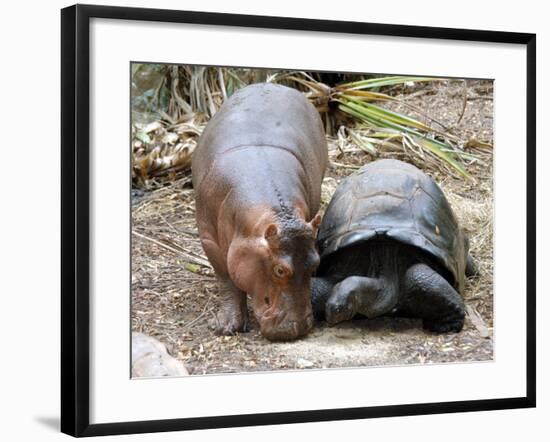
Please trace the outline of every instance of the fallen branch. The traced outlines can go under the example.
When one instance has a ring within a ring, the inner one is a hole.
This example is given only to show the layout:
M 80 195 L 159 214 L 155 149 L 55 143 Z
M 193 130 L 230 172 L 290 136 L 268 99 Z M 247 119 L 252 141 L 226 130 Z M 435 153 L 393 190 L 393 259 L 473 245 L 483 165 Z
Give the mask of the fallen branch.
M 208 269 L 212 269 L 212 267 L 208 261 L 200 258 L 194 257 L 180 250 L 174 248 L 164 243 L 135 231 L 132 231 L 132 234 L 138 236 L 138 237 L 153 243 L 172 252 L 181 256 L 191 263 L 199 265 Z
M 466 310 L 470 319 L 482 338 L 488 338 L 490 335 L 488 328 L 485 323 L 485 322 L 481 316 L 474 307 L 470 306 L 471 305 L 466 304 Z
M 209 310 L 208 308 L 210 304 L 211 298 L 212 300 L 212 294 L 208 299 L 202 311 L 197 317 L 187 324 L 184 324 L 182 329 L 184 330 L 188 330 L 191 326 L 198 322 L 198 321 L 204 317 L 204 315 L 212 310 L 211 307 Z

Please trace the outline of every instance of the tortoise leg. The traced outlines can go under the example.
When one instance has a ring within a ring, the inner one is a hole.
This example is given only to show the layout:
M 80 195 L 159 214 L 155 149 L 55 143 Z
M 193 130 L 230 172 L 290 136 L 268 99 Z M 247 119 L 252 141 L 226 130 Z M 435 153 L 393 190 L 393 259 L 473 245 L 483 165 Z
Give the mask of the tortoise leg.
M 392 290 L 387 290 L 381 279 L 358 276 L 350 276 L 335 285 L 326 304 L 326 319 L 329 324 L 334 324 L 351 319 L 358 313 L 370 318 L 380 316 L 389 312 L 394 306 L 397 300 L 397 294 Z
M 248 315 L 246 293 L 237 288 L 230 279 L 223 279 L 220 282 L 221 316 L 217 317 L 216 334 L 221 335 L 233 335 L 237 332 L 243 332 L 248 331 Z
M 311 286 L 312 298 L 311 296 L 313 314 L 316 320 L 320 321 L 325 319 L 325 309 L 326 303 L 333 288 L 336 282 L 334 279 L 325 277 L 313 277 L 311 282 Z
M 415 264 L 406 271 L 404 282 L 404 297 L 400 302 L 399 311 L 409 316 L 422 318 L 424 326 L 428 330 L 441 333 L 448 332 L 458 332 L 462 329 L 464 322 L 464 303 L 459 293 L 450 285 L 446 279 L 425 264 Z

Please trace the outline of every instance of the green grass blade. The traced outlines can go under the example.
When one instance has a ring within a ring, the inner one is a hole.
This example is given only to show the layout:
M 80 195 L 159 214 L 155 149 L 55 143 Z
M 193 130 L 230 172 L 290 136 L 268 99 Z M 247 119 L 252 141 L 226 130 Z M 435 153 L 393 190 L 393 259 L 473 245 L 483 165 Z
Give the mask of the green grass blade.
M 344 111 L 353 115 L 357 118 L 370 123 L 376 127 L 388 127 L 400 131 L 420 136 L 422 136 L 422 134 L 413 128 L 405 126 L 391 119 L 386 118 L 375 110 L 360 106 L 352 102 L 348 102 L 346 103 L 342 103 Z M 352 109 L 353 113 L 348 110 Z
M 364 137 L 360 135 L 349 129 L 348 128 L 348 132 L 356 144 L 363 150 L 375 156 L 378 154 L 378 150 L 376 148 L 370 141 L 367 137 Z M 380 140 L 375 140 L 378 141 Z
M 387 127 L 414 136 L 414 141 L 450 165 L 463 176 L 470 179 L 471 177 L 461 164 L 453 158 L 456 151 L 449 145 L 429 138 L 413 129 L 397 124 L 387 120 L 381 119 L 377 116 L 372 114 L 369 110 L 356 105 L 352 102 L 344 103 L 340 102 L 339 109 L 361 120 L 370 124 L 375 127 Z
M 365 89 L 402 84 L 409 82 L 418 82 L 437 81 L 441 81 L 440 79 L 427 77 L 418 77 L 396 76 L 390 76 L 388 77 L 384 77 L 374 78 L 363 80 L 342 84 L 337 87 L 338 90 L 344 90 L 349 89 L 353 90 L 360 89 Z
M 441 143 L 429 139 L 425 137 L 419 137 L 414 140 L 425 148 L 449 164 L 463 176 L 466 178 L 470 179 L 472 178 L 460 163 L 459 163 L 448 153 L 441 148 Z
M 364 102 L 365 100 L 372 101 L 395 101 L 395 98 L 383 93 L 377 92 L 368 91 L 360 90 L 347 90 L 344 92 L 339 92 L 340 96 L 347 96 L 360 97 Z
M 355 105 L 364 107 L 371 110 L 382 118 L 387 118 L 392 121 L 403 126 L 409 126 L 428 132 L 433 132 L 434 130 L 428 126 L 422 123 L 415 119 L 393 111 L 384 108 L 371 103 L 367 103 L 363 101 L 351 97 L 345 96 L 342 97 L 354 103 Z

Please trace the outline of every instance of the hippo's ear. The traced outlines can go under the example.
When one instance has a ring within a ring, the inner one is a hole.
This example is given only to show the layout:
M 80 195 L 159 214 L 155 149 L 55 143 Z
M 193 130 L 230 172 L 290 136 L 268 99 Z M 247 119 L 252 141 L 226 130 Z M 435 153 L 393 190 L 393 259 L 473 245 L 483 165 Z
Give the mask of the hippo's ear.
M 278 229 L 276 224 L 272 223 L 267 226 L 264 232 L 264 237 L 268 242 L 268 243 L 276 239 L 276 238 L 278 234 Z
M 311 225 L 313 229 L 315 234 L 316 234 L 318 230 L 321 223 L 321 216 L 318 212 L 312 220 L 311 219 L 310 225 Z

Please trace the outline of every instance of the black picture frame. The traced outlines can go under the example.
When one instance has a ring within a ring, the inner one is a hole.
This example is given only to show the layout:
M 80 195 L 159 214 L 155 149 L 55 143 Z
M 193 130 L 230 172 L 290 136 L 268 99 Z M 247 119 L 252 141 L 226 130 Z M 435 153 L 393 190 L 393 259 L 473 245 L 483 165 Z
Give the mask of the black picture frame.
M 536 169 L 536 34 L 462 29 L 457 29 L 261 16 L 88 5 L 76 5 L 61 10 L 61 370 L 61 431 L 74 436 L 90 436 L 277 424 L 475 411 L 535 407 L 536 401 Z M 471 42 L 489 42 L 525 45 L 527 53 L 527 129 L 526 134 L 527 156 L 527 271 L 526 288 L 527 292 L 526 395 L 522 397 L 338 409 L 301 411 L 160 420 L 90 424 L 89 414 L 90 304 L 90 173 L 89 68 L 90 62 L 89 39 L 90 18 L 99 18 L 277 29 L 305 31 L 456 40 Z

